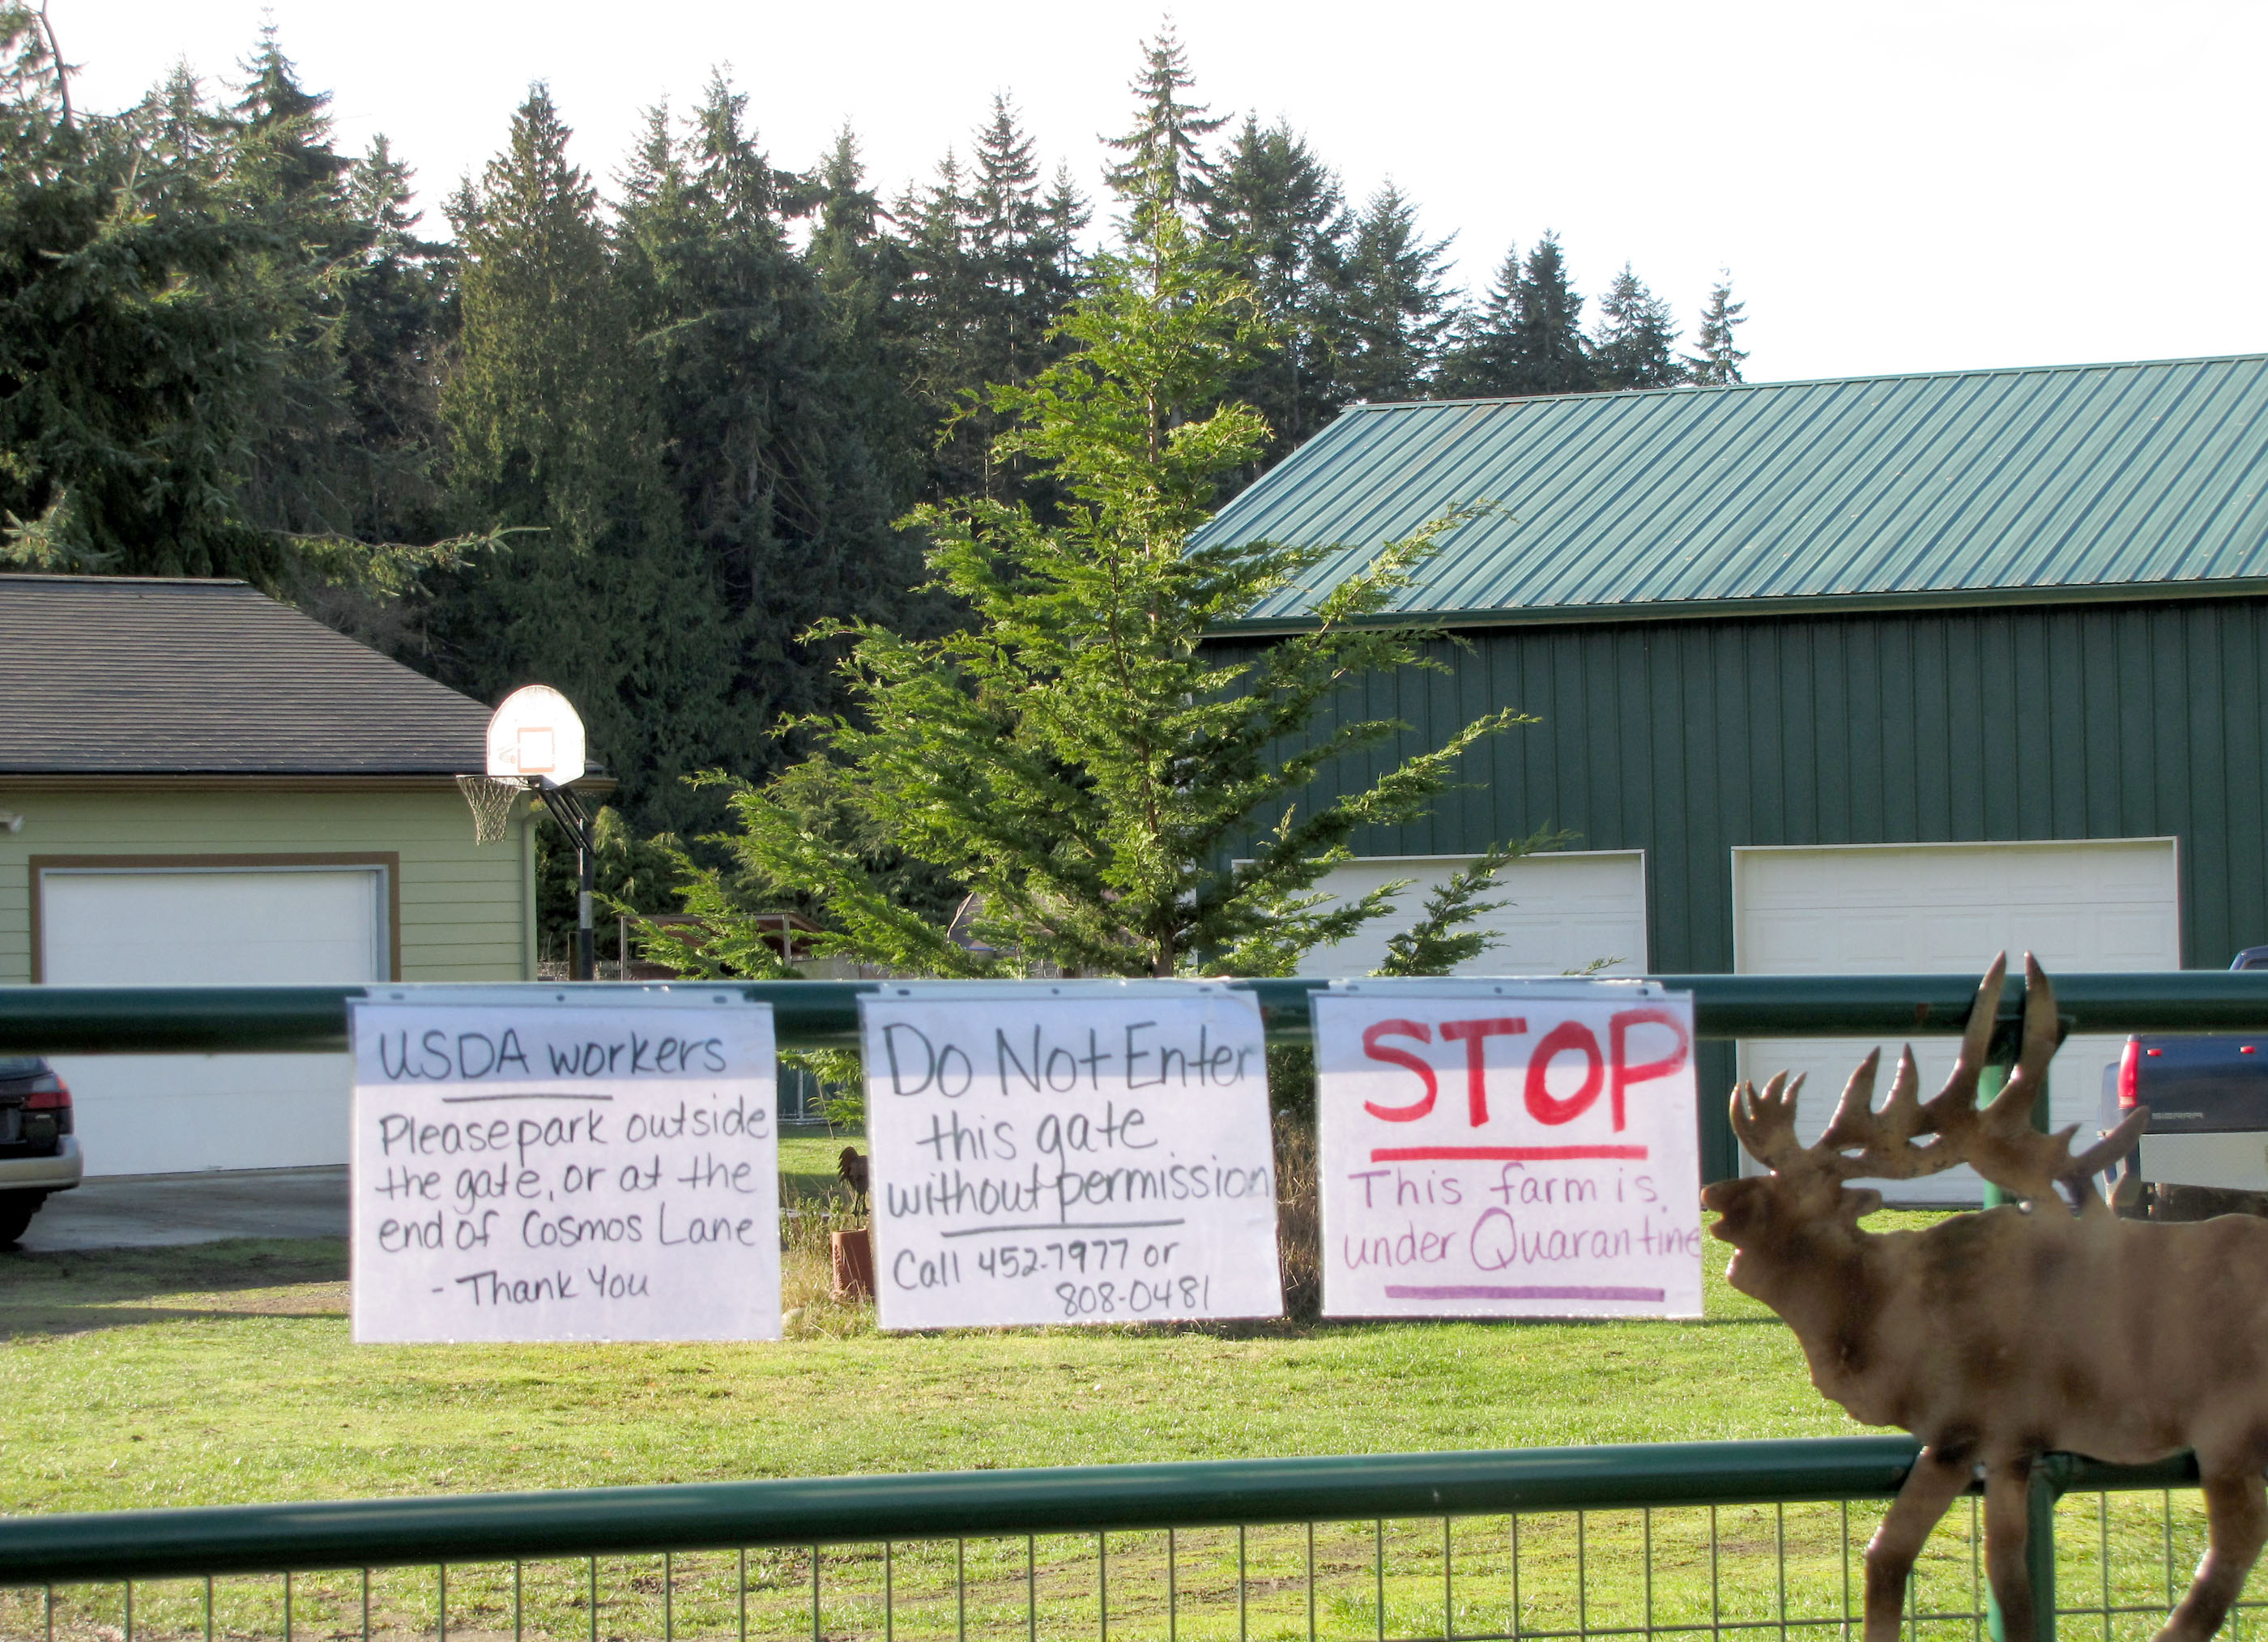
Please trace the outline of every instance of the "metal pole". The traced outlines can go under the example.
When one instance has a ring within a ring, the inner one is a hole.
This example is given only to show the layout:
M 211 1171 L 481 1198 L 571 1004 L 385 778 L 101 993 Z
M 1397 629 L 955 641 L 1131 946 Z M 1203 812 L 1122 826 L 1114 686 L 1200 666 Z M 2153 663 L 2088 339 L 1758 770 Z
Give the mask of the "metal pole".
M 595 841 L 586 821 L 577 828 L 578 855 L 579 875 L 578 920 L 576 939 L 574 979 L 586 982 L 595 980 L 593 896 L 595 883 Z
M 2057 1631 L 2056 1560 L 2054 1538 L 2056 1503 L 2064 1489 L 2062 1473 L 2066 1462 L 2058 1455 L 2042 1455 L 2035 1462 L 2028 1486 L 2025 1558 L 2034 1615 L 2032 1642 L 2055 1642 Z M 1986 1624 L 1992 1642 L 2008 1642 L 2004 1616 L 1988 1583 L 1986 1589 Z

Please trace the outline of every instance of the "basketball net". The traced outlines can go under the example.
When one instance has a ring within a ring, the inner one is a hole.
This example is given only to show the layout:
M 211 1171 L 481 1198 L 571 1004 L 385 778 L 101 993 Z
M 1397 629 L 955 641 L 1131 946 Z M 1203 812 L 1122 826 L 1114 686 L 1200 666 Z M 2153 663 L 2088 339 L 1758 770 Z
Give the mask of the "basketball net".
M 521 778 L 460 774 L 455 778 L 473 814 L 476 845 L 498 843 L 505 841 L 512 805 L 528 784 Z

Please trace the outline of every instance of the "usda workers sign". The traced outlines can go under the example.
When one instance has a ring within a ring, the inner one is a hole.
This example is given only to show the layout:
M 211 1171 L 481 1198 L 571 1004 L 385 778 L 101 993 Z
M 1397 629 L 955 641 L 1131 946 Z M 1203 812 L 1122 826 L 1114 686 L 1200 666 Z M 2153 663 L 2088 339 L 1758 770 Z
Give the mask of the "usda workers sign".
M 773 1026 L 770 1008 L 694 990 L 585 1004 L 569 992 L 536 1003 L 379 990 L 353 1012 L 352 1294 L 354 1338 L 362 1342 L 747 1339 L 779 1337 L 779 1222 Z

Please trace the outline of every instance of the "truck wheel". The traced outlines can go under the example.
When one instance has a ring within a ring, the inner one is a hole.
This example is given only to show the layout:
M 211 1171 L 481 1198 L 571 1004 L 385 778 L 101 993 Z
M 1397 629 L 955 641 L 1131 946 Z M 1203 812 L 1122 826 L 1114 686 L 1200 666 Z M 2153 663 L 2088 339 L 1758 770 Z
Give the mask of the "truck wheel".
M 11 1248 L 16 1245 L 48 1194 L 41 1190 L 0 1190 L 0 1248 Z

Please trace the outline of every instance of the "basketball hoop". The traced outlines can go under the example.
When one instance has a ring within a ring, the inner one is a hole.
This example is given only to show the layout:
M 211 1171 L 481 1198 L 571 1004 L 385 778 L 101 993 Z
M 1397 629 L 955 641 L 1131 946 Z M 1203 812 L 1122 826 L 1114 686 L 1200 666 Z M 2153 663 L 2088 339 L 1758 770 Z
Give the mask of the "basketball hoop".
M 505 840 L 513 802 L 523 792 L 564 787 L 586 773 L 585 734 L 579 718 L 563 695 L 547 686 L 531 685 L 512 692 L 493 713 L 485 736 L 485 772 L 479 775 L 460 775 L 455 778 L 473 814 L 475 843 L 481 846 L 502 843 Z
M 529 784 L 519 778 L 478 775 L 459 775 L 455 778 L 473 814 L 475 845 L 490 845 L 506 841 L 512 806 Z
M 495 777 L 534 778 L 546 785 L 565 787 L 584 776 L 587 768 L 585 728 L 568 698 L 549 686 L 531 685 L 514 691 L 498 706 L 491 718 L 486 736 L 486 774 Z
M 507 837 L 512 805 L 524 791 L 541 793 L 546 812 L 569 836 L 576 850 L 579 883 L 575 979 L 588 981 L 594 976 L 593 894 L 596 843 L 593 817 L 571 787 L 588 771 L 585 733 L 578 715 L 564 696 L 546 685 L 528 685 L 514 691 L 494 711 L 485 735 L 485 773 L 455 777 L 473 815 L 476 845 L 500 843 Z

